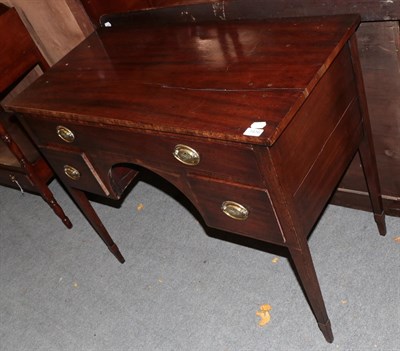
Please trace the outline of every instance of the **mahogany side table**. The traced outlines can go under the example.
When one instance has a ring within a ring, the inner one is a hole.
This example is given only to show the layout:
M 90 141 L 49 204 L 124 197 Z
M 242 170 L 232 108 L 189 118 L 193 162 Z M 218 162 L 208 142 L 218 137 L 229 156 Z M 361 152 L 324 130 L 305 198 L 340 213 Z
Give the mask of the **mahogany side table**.
M 354 33 L 359 23 L 358 15 L 199 24 L 132 26 L 102 28 L 90 36 L 7 106 L 17 114 L 77 204 L 119 262 L 124 262 L 124 258 L 87 199 L 85 191 L 118 200 L 137 172 L 129 164 L 138 165 L 159 174 L 180 190 L 193 203 L 209 226 L 267 242 L 287 247 L 294 263 L 319 326 L 328 342 L 333 342 L 333 335 L 307 242 L 307 237 L 356 152 L 360 153 L 376 222 L 381 234 L 385 234 L 385 221 L 356 42 Z

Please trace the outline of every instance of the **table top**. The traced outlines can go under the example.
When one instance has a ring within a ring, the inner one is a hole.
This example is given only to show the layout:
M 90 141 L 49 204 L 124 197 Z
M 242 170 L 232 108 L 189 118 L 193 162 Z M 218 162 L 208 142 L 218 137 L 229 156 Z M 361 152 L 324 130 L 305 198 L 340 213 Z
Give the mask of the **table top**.
M 277 139 L 359 24 L 359 15 L 299 18 L 259 21 L 245 21 L 159 26 L 101 28 L 86 39 L 15 99 L 7 105 L 8 109 L 18 112 L 104 125 L 116 125 L 135 128 L 177 133 L 253 144 L 272 145 Z M 267 122 L 260 136 L 248 136 L 243 134 L 253 122 Z

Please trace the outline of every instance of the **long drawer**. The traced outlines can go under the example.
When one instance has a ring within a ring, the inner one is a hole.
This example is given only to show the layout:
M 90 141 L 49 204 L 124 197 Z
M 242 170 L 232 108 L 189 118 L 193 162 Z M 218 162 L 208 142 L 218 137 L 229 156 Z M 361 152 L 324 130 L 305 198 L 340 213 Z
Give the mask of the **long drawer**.
M 150 135 L 143 131 L 134 130 L 127 128 L 123 128 L 112 130 L 96 126 L 83 125 L 61 120 L 54 121 L 29 117 L 28 128 L 32 130 L 37 143 L 42 147 L 72 147 L 86 153 L 95 152 L 117 153 L 120 157 L 125 154 L 125 161 L 146 166 L 151 166 L 155 164 L 162 164 L 164 169 L 184 172 L 194 169 L 210 176 L 251 185 L 263 186 L 263 184 L 252 147 L 246 144 L 223 142 L 193 137 L 177 136 L 154 132 Z

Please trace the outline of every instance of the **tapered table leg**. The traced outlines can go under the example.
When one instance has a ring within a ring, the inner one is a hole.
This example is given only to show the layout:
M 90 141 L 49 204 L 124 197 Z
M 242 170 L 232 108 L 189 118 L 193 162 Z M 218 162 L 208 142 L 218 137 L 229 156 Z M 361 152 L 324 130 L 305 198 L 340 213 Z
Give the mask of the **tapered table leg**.
M 382 198 L 377 168 L 376 165 L 375 156 L 371 147 L 368 136 L 364 136 L 363 140 L 359 147 L 359 152 L 367 185 L 371 202 L 372 207 L 374 214 L 374 219 L 377 224 L 379 232 L 382 236 L 386 234 L 386 230 L 385 215 L 383 207 Z
M 124 258 L 120 252 L 118 246 L 114 242 L 95 211 L 87 198 L 86 194 L 82 191 L 72 188 L 67 188 L 70 194 L 84 215 L 92 226 L 96 231 L 111 252 L 117 259 L 121 263 L 125 262 Z
M 319 327 L 323 334 L 327 342 L 332 343 L 334 339 L 329 318 L 328 317 L 317 277 L 310 252 L 307 243 L 304 243 L 302 249 L 297 249 L 289 248 L 289 251 L 301 282 L 316 319 Z
M 386 230 L 385 217 L 382 200 L 382 196 L 379 179 L 373 142 L 368 108 L 362 72 L 357 45 L 357 40 L 355 35 L 353 35 L 350 40 L 350 48 L 352 56 L 354 71 L 358 90 L 360 107 L 363 119 L 364 137 L 359 147 L 359 152 L 368 189 L 374 215 L 374 218 L 377 224 L 380 235 L 386 235 Z

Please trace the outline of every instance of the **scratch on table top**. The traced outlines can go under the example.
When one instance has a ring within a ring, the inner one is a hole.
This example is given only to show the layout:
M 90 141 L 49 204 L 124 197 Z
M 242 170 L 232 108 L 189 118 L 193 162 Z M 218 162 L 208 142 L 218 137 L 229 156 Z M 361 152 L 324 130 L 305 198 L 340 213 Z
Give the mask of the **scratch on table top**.
M 174 86 L 166 84 L 158 83 L 145 83 L 143 84 L 150 85 L 155 85 L 165 89 L 172 89 L 192 91 L 199 91 L 222 92 L 257 92 L 282 90 L 299 91 L 303 90 L 302 88 L 298 88 L 276 87 L 271 87 L 249 88 L 238 88 L 234 89 L 230 88 L 202 88 L 192 87 L 178 86 Z
M 182 16 L 186 16 L 190 18 L 193 22 L 196 22 L 196 18 L 188 11 L 182 11 L 181 14 Z
M 224 0 L 221 2 L 216 2 L 212 3 L 213 13 L 214 11 L 214 16 L 217 17 L 222 20 L 226 20 L 225 6 L 225 2 Z

